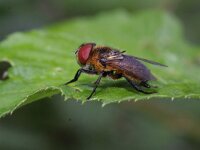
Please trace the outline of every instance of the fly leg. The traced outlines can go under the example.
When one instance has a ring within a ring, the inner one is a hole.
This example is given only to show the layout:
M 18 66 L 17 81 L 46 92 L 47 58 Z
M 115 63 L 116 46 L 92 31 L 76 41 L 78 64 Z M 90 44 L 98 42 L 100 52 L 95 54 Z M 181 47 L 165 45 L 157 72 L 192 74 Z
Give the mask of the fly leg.
M 67 81 L 64 85 L 70 84 L 71 83 L 77 81 L 80 76 L 82 72 L 82 69 L 79 69 L 76 73 L 73 79 L 68 82 Z
M 112 71 L 113 72 L 109 72 L 108 75 L 110 77 L 114 80 L 118 79 L 122 77 L 122 74 L 115 73 Z
M 77 81 L 80 76 L 82 72 L 89 74 L 97 74 L 97 72 L 91 70 L 87 70 L 82 68 L 80 68 L 76 73 L 73 79 L 68 82 L 67 81 L 64 85 L 70 84 L 71 83 Z
M 146 81 L 142 81 L 141 80 L 140 85 L 146 87 L 147 88 L 151 88 L 151 87 Z
M 152 88 L 150 87 L 154 88 L 157 88 L 157 86 L 148 85 L 150 84 L 146 83 L 149 81 L 142 81 L 141 80 L 140 85 L 147 88 Z
M 88 98 L 87 99 L 89 100 L 95 92 L 101 80 L 101 79 L 105 73 L 103 73 L 105 72 L 101 73 L 95 83 L 95 87 L 94 87 L 92 92 Z
M 154 91 L 150 91 L 152 92 L 146 91 L 144 91 L 141 87 L 141 86 L 137 84 L 125 77 L 126 79 L 129 83 L 129 85 L 130 83 L 132 87 L 138 91 L 145 94 L 152 94 L 157 92 Z

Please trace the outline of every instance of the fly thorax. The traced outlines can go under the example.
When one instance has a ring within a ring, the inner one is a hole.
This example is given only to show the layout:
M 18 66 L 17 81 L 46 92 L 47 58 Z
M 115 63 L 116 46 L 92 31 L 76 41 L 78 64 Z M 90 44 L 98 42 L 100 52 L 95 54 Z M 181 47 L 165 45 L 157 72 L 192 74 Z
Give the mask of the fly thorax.
M 93 71 L 95 71 L 95 69 L 94 65 L 90 64 L 86 64 L 83 68 L 83 69 Z

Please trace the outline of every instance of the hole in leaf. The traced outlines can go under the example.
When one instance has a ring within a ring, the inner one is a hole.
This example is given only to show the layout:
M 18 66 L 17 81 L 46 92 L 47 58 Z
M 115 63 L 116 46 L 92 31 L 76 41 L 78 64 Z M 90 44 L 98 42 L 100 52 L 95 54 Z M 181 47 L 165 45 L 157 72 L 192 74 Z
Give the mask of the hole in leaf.
M 0 61 L 0 80 L 5 80 L 9 78 L 8 74 L 8 70 L 11 66 L 11 64 L 7 61 Z

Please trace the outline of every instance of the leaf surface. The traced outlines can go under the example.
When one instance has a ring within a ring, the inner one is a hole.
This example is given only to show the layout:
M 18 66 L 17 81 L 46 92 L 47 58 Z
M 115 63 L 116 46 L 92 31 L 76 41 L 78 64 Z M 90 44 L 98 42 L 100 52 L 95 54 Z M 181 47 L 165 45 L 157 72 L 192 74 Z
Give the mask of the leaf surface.
M 152 83 L 158 86 L 158 93 L 149 95 L 142 94 L 137 92 L 123 79 L 113 81 L 107 78 L 103 79 L 99 88 L 91 100 L 101 100 L 104 105 L 113 102 L 120 102 L 126 100 L 136 100 L 156 98 L 200 98 L 200 71 L 199 67 L 200 63 L 200 54 L 197 47 L 191 45 L 184 39 L 181 23 L 173 16 L 165 12 L 155 11 L 147 11 L 138 13 L 133 15 L 120 10 L 110 13 L 100 14 L 94 17 L 86 18 L 81 18 L 61 23 L 45 28 L 24 33 L 19 32 L 11 35 L 5 40 L 0 43 L 0 60 L 10 62 L 12 66 L 8 73 L 9 75 L 9 80 L 0 81 L 0 116 L 12 112 L 17 108 L 28 103 L 38 100 L 44 97 L 50 96 L 61 93 L 67 99 L 76 99 L 85 102 L 87 97 L 92 91 L 97 76 L 92 76 L 83 74 L 78 81 L 67 86 L 60 86 L 64 83 L 72 79 L 79 68 L 74 53 L 80 44 L 87 42 L 94 42 L 100 45 L 105 45 L 122 50 L 126 50 L 127 54 L 136 56 L 159 62 L 168 65 L 168 68 L 157 67 L 150 64 L 146 64 L 159 81 Z

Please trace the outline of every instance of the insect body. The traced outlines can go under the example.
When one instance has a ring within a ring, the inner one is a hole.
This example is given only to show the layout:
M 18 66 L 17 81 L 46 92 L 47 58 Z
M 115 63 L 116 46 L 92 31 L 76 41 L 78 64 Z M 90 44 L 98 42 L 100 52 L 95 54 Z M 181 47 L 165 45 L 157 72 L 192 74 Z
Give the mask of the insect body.
M 151 94 L 156 92 L 154 91 L 145 91 L 144 88 L 151 88 L 151 87 L 148 83 L 148 81 L 152 80 L 156 80 L 156 79 L 151 73 L 149 69 L 143 64 L 139 61 L 149 62 L 148 63 L 161 66 L 166 66 L 156 62 L 141 58 L 133 56 L 129 56 L 124 54 L 125 51 L 120 52 L 120 51 L 109 47 L 103 46 L 98 46 L 97 47 L 95 43 L 85 43 L 80 46 L 76 52 L 77 60 L 81 67 L 77 72 L 73 79 L 65 84 L 66 85 L 73 82 L 77 81 L 81 74 L 81 73 L 94 74 L 99 75 L 99 76 L 95 83 L 95 86 L 92 92 L 87 99 L 90 99 L 96 90 L 99 84 L 102 77 L 104 77 L 108 76 L 113 79 L 118 79 L 122 77 L 124 77 L 132 87 L 136 90 L 145 94 Z

